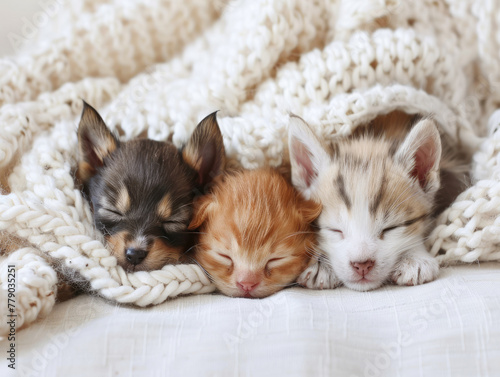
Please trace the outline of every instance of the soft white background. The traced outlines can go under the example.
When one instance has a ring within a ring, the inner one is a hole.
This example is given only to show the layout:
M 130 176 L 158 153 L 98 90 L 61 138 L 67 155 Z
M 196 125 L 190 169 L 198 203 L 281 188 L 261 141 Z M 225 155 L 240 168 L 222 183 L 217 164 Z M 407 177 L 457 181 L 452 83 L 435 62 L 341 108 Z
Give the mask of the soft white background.
M 0 0 L 0 56 L 6 56 L 13 55 L 15 51 L 9 41 L 8 34 L 11 32 L 16 34 L 22 36 L 22 32 L 21 32 L 23 24 L 22 18 L 25 17 L 29 20 L 31 20 L 34 14 L 42 9 L 39 3 L 45 0 Z

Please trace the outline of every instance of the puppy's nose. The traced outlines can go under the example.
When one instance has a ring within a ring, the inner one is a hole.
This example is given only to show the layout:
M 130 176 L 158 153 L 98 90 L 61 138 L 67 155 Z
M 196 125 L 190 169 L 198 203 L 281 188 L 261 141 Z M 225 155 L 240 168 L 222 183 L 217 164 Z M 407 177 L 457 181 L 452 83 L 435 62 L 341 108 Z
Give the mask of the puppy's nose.
M 249 293 L 256 288 L 259 284 L 259 282 L 251 281 L 239 281 L 238 283 L 237 281 L 237 286 L 244 291 L 248 293 Z
M 147 251 L 140 249 L 132 248 L 128 248 L 125 253 L 126 258 L 128 262 L 134 265 L 137 265 L 141 263 L 145 258 L 147 254 Z
M 363 277 L 370 272 L 370 271 L 374 266 L 376 261 L 372 260 L 366 260 L 368 261 L 360 262 L 351 262 L 351 265 L 355 272 L 362 277 Z

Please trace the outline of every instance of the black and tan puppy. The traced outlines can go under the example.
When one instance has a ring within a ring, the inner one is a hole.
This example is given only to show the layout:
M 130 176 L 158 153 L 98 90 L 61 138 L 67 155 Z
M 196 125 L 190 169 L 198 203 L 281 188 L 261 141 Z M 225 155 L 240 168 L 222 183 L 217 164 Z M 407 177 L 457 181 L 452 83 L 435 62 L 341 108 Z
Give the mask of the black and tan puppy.
M 177 262 L 189 243 L 191 236 L 187 229 L 192 215 L 192 202 L 196 193 L 203 192 L 203 188 L 220 172 L 224 169 L 225 155 L 222 136 L 217 123 L 215 113 L 208 116 L 199 123 L 185 147 L 179 150 L 171 143 L 142 139 L 120 142 L 110 131 L 96 110 L 85 102 L 78 130 L 78 137 L 80 157 L 77 174 L 92 205 L 97 229 L 104 234 L 110 249 L 120 265 L 127 271 L 149 270 L 158 269 L 168 263 Z

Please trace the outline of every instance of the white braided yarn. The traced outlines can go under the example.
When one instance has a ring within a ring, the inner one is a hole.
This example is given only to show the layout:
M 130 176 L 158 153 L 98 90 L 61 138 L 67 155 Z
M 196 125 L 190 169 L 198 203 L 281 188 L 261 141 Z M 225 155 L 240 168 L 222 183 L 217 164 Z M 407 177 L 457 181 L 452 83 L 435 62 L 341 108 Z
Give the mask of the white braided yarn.
M 11 253 L 0 265 L 0 294 L 2 298 L 0 301 L 0 314 L 4 319 L 15 318 L 16 326 L 18 329 L 28 325 L 39 317 L 43 317 L 50 313 L 55 302 L 57 277 L 55 271 L 35 249 L 29 248 L 24 248 Z M 13 306 L 9 307 L 7 297 L 9 280 L 17 283 L 14 291 L 15 297 L 12 302 Z M 10 329 L 6 319 L 0 325 L 0 339 L 7 334 Z M 7 275 L 11 272 L 8 266 L 15 266 L 16 274 L 9 279 Z M 15 308 L 14 312 L 9 311 L 9 308 Z
M 379 114 L 399 109 L 412 113 L 432 113 L 449 140 L 470 154 L 474 153 L 473 183 L 440 218 L 428 242 L 432 253 L 443 262 L 485 260 L 500 260 L 500 191 L 498 114 L 490 119 L 491 131 L 485 140 L 487 119 L 500 104 L 500 70 L 498 64 L 500 17 L 500 0 L 354 0 L 266 0 L 209 2 L 201 0 L 140 1 L 82 0 L 65 4 L 51 19 L 51 24 L 32 39 L 33 51 L 0 61 L 0 179 L 6 176 L 7 189 L 0 199 L 0 230 L 26 240 L 39 250 L 23 251 L 23 257 L 46 255 L 76 270 L 90 282 L 91 287 L 109 300 L 143 306 L 160 303 L 179 294 L 211 292 L 213 286 L 198 265 L 165 266 L 162 270 L 129 274 L 118 267 L 93 226 L 91 213 L 73 179 L 76 162 L 76 127 L 83 97 L 100 110 L 109 126 L 119 132 L 123 141 L 142 135 L 158 140 L 171 139 L 178 147 L 187 140 L 196 123 L 210 111 L 220 109 L 219 120 L 228 155 L 248 168 L 287 162 L 286 127 L 290 110 L 304 117 L 321 137 L 328 139 L 338 133 L 349 134 L 354 128 Z M 50 308 L 53 303 L 29 289 L 33 299 L 41 300 L 40 307 Z M 47 287 L 54 285 L 48 274 L 44 275 Z M 38 268 L 50 268 L 42 258 Z M 27 267 L 19 262 L 19 275 Z
M 442 262 L 453 262 L 459 260 L 463 262 L 473 262 L 477 260 L 500 260 L 500 218 L 499 214 L 500 208 L 500 109 L 491 115 L 488 127 L 491 135 L 481 144 L 479 151 L 474 155 L 474 164 L 472 172 L 474 185 L 461 194 L 451 206 L 438 219 L 438 225 L 430 235 L 429 243 L 432 255 L 436 255 L 442 250 L 446 250 L 445 254 L 436 256 Z

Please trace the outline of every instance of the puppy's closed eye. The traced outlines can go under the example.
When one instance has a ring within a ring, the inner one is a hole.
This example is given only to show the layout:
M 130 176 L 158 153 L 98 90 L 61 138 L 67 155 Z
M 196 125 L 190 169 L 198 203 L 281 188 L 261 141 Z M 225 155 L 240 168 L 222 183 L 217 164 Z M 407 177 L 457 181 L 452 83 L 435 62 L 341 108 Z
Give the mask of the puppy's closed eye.
M 109 221 L 113 222 L 117 222 L 122 220 L 123 219 L 123 215 L 119 212 L 108 208 L 103 207 L 98 210 L 98 214 L 103 218 Z
M 167 220 L 162 222 L 162 225 L 164 229 L 167 233 L 172 232 L 177 232 L 185 230 L 187 228 L 186 224 L 178 221 L 171 221 Z

